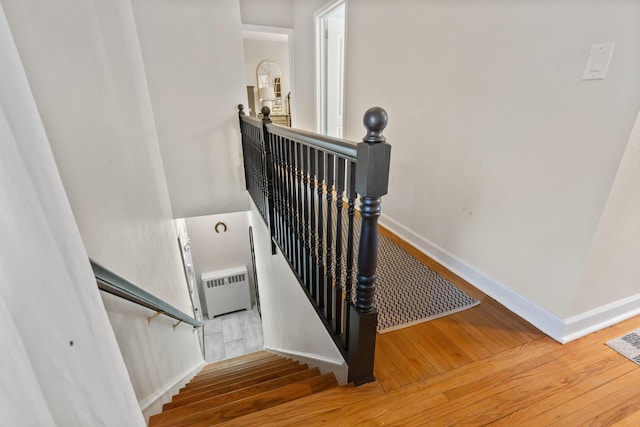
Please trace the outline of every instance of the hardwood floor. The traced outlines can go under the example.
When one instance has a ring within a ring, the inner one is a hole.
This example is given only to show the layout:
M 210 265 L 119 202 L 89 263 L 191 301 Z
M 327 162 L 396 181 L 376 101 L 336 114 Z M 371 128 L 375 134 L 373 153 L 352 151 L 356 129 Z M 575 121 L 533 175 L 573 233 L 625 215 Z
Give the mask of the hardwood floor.
M 380 425 L 413 426 L 489 425 L 496 426 L 577 426 L 581 425 L 622 426 L 640 425 L 640 367 L 607 347 L 604 343 L 640 326 L 640 316 L 628 320 L 564 345 L 559 344 L 431 260 L 422 260 L 482 303 L 478 306 L 443 318 L 377 336 L 377 351 L 374 371 L 378 381 L 357 388 L 345 386 L 237 419 L 222 425 L 290 425 L 375 426 Z
M 484 297 L 480 306 L 450 316 L 378 336 L 375 371 L 378 381 L 357 388 L 346 386 L 237 419 L 223 425 L 248 425 L 254 423 L 273 426 L 290 425 L 344 425 L 443 426 L 458 425 L 526 426 L 640 425 L 640 368 L 632 362 L 605 346 L 605 342 L 636 328 L 640 322 L 637 317 L 567 344 L 562 345 L 543 335 L 530 325 L 511 314 L 490 298 Z
M 491 299 L 485 298 L 481 305 L 473 309 L 476 313 L 461 313 L 401 331 L 395 336 L 378 336 L 379 348 L 383 349 L 378 358 L 375 371 L 384 391 L 391 394 L 404 388 L 427 391 L 431 394 L 442 394 L 446 401 L 426 412 L 421 409 L 419 404 L 403 408 L 400 414 L 382 418 L 386 422 L 399 421 L 414 422 L 418 425 L 449 425 L 454 424 L 483 425 L 548 425 L 556 422 L 560 425 L 579 425 L 617 408 L 616 416 L 621 419 L 640 415 L 633 412 L 640 410 L 640 368 L 604 345 L 607 340 L 614 338 L 637 326 L 638 319 L 629 321 L 563 346 L 540 334 L 527 324 L 522 324 L 520 328 L 503 325 L 503 309 Z M 388 356 L 388 348 L 396 347 L 396 342 L 412 346 L 409 354 Z M 601 387 L 622 392 L 620 398 L 601 400 Z M 447 339 L 443 341 L 443 330 L 447 331 Z M 636 400 L 635 407 L 628 399 Z M 471 325 L 475 331 L 470 334 Z

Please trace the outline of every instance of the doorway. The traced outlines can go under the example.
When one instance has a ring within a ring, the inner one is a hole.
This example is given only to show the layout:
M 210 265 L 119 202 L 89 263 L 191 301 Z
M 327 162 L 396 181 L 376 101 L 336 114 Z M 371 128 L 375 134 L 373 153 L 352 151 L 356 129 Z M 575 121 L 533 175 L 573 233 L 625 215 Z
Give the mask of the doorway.
M 316 87 L 318 104 L 317 109 L 318 132 L 328 136 L 343 138 L 344 79 L 345 47 L 345 18 L 346 10 L 345 3 L 341 0 L 320 11 L 316 15 L 316 51 L 318 69 L 316 73 L 317 78 Z
M 257 308 L 259 295 L 253 295 L 256 276 L 252 267 L 254 263 L 250 237 L 246 235 L 250 224 L 248 212 L 238 212 L 192 217 L 181 220 L 184 224 L 183 240 L 189 241 L 188 250 L 189 258 L 185 265 L 190 265 L 193 278 L 202 297 L 201 318 L 204 324 L 202 328 L 204 357 L 207 362 L 218 361 L 262 350 L 264 345 L 261 316 Z M 231 283 L 237 292 L 224 291 L 223 287 L 230 289 Z M 245 297 L 249 298 L 252 304 L 248 306 Z M 207 277 L 216 277 L 208 281 Z M 234 277 L 233 283 L 228 277 Z M 217 290 L 222 292 L 210 292 Z
M 245 73 L 247 85 L 247 97 L 249 108 L 248 114 L 254 117 L 260 116 L 260 111 L 263 104 L 268 104 L 272 112 L 271 117 L 275 123 L 290 126 L 295 126 L 296 116 L 296 106 L 293 49 L 293 29 L 246 24 L 242 24 L 243 47 L 245 62 Z M 278 68 L 278 76 L 265 80 L 261 72 L 265 63 L 274 68 Z M 264 94 L 260 91 L 271 87 L 272 92 L 267 90 Z
M 194 268 L 189 239 L 185 239 L 186 229 L 184 233 L 180 233 L 177 240 L 182 259 L 182 263 L 188 288 L 190 298 L 196 320 L 202 322 L 203 318 L 201 308 L 199 293 L 196 276 Z M 204 356 L 205 347 L 204 342 L 204 335 L 201 328 L 197 328 L 199 337 L 199 341 L 201 345 L 201 350 Z M 185 228 L 184 221 L 181 225 Z

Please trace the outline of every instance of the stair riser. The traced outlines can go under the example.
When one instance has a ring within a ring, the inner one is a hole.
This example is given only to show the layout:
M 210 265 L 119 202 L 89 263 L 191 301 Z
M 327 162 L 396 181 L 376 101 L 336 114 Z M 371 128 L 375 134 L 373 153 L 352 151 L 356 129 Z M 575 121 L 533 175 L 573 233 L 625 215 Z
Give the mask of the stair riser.
M 246 362 L 239 364 L 238 363 L 229 365 L 223 367 L 219 367 L 216 365 L 220 362 L 210 364 L 205 366 L 199 374 L 200 375 L 221 374 L 235 372 L 254 366 L 258 366 L 262 364 L 270 363 L 276 361 L 281 361 L 284 359 L 274 355 L 270 355 L 258 359 L 250 360 Z
M 247 367 L 247 369 L 235 370 L 231 372 L 225 372 L 217 373 L 213 372 L 208 374 L 199 374 L 182 388 L 186 390 L 195 387 L 203 383 L 210 383 L 216 381 L 222 381 L 237 377 L 239 375 L 243 375 L 252 373 L 285 365 L 291 364 L 296 362 L 289 360 L 284 360 L 280 359 L 280 360 L 273 361 L 259 365 Z
M 241 366 L 247 363 L 264 359 L 268 358 L 272 358 L 276 355 L 263 350 L 255 353 L 252 353 L 238 357 L 221 361 L 215 362 L 208 364 L 203 368 L 201 372 L 206 372 L 210 370 L 220 370 L 230 368 L 230 367 Z
M 166 411 L 161 414 L 155 416 L 154 425 L 159 427 L 170 426 L 182 418 L 187 418 L 194 413 L 202 413 L 214 407 L 249 398 L 256 395 L 285 386 L 290 384 L 320 376 L 319 370 L 314 368 L 279 378 L 266 382 L 211 398 L 201 400 Z
M 175 419 L 165 420 L 162 424 L 150 423 L 150 427 L 186 426 L 205 427 L 254 412 L 269 408 L 337 386 L 337 383 L 333 374 L 326 374 L 284 386 L 279 388 L 255 395 L 251 397 L 212 408 L 210 407 L 201 412 L 193 413 Z
M 233 377 L 200 382 L 190 387 L 185 387 L 179 391 L 182 393 L 188 393 L 207 388 L 210 389 L 236 383 L 245 379 L 249 379 L 253 377 L 258 376 L 261 374 L 266 374 L 279 371 L 297 366 L 299 366 L 299 362 L 289 362 L 277 365 L 259 370 L 254 370 L 244 373 L 240 373 Z

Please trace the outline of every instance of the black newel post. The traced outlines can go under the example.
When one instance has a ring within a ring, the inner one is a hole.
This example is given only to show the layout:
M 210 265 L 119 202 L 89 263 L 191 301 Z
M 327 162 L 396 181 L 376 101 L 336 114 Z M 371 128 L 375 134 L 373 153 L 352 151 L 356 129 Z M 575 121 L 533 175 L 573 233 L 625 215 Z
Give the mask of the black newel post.
M 272 159 L 271 143 L 269 133 L 267 129 L 267 124 L 271 123 L 270 114 L 270 109 L 264 105 L 261 110 L 263 117 L 263 135 L 264 159 L 265 162 L 264 167 L 266 182 L 265 181 L 267 211 L 268 213 L 268 222 L 270 233 L 272 254 L 276 254 L 276 244 L 274 240 L 275 232 L 275 225 L 274 194 L 274 167 Z
M 358 385 L 374 381 L 373 367 L 375 348 L 377 317 L 378 313 L 374 303 L 378 249 L 378 230 L 377 225 L 381 210 L 381 197 L 387 193 L 388 187 L 390 156 L 391 148 L 382 133 L 388 122 L 387 114 L 382 108 L 372 107 L 364 114 L 364 125 L 367 131 L 362 143 L 357 146 L 356 190 L 360 197 L 360 209 L 362 221 L 357 261 L 356 292 L 355 305 L 351 304 L 349 311 L 349 331 L 348 350 L 349 380 Z

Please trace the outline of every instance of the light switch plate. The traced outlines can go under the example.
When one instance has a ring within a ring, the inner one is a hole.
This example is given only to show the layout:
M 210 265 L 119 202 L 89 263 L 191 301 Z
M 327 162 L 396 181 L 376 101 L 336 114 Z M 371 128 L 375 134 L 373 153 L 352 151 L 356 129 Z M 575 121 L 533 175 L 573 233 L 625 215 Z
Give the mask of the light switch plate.
M 583 75 L 583 80 L 604 79 L 606 75 L 612 55 L 615 43 L 611 42 L 612 43 L 606 43 L 594 45 L 591 46 L 587 60 L 587 63 Z

